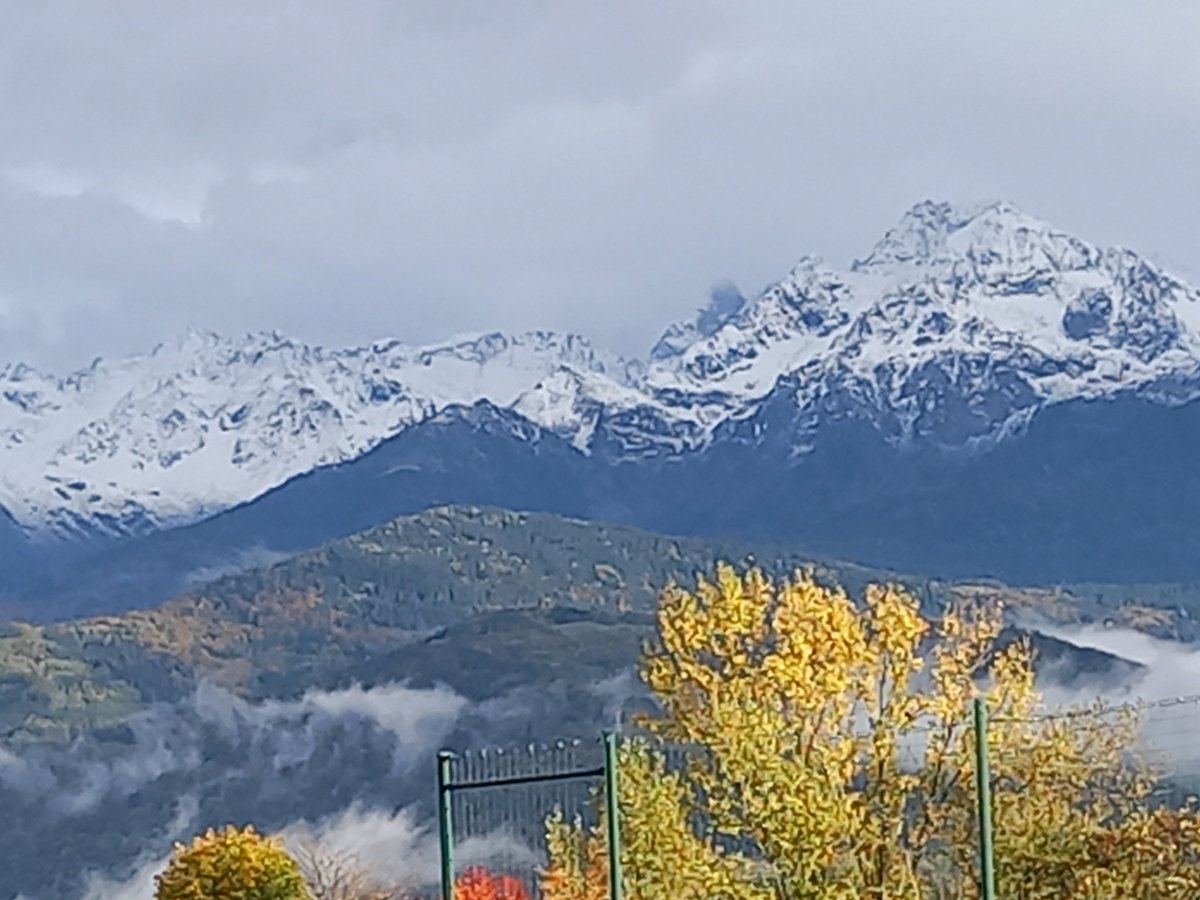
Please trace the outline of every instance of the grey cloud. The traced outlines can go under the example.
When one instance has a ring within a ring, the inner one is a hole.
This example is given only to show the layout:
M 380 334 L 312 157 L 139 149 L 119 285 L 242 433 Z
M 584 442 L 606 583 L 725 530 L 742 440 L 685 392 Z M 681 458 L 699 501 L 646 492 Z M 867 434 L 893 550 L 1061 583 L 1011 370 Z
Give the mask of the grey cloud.
M 223 564 L 198 567 L 185 575 L 182 581 L 189 586 L 202 585 L 216 580 L 224 576 L 251 569 L 265 568 L 288 558 L 290 554 L 260 546 L 243 549 L 235 558 Z
M 174 840 L 184 840 L 203 828 L 250 822 L 276 832 L 300 815 L 315 816 L 320 829 L 374 823 L 394 831 L 430 815 L 418 809 L 425 800 L 434 750 L 449 738 L 467 709 L 467 700 L 447 688 L 416 689 L 392 682 L 368 690 L 357 686 L 329 691 L 311 690 L 294 699 L 250 702 L 203 684 L 188 700 L 173 706 L 162 705 L 69 743 L 0 749 L 0 803 L 23 830 L 5 832 L 10 854 L 0 867 L 0 897 L 22 890 L 38 900 L 56 897 L 146 898 Z M 54 863 L 46 849 L 54 839 L 72 844 L 71 866 Z M 406 819 L 354 805 L 361 800 L 409 811 Z M 121 830 L 107 831 L 115 821 Z
M 1141 745 L 1151 758 L 1167 767 L 1173 774 L 1200 781 L 1200 690 L 1200 648 L 1159 639 L 1133 630 L 1093 626 L 1069 627 L 1039 625 L 1039 630 L 1077 645 L 1104 651 L 1140 664 L 1144 667 L 1136 677 L 1118 682 L 1104 681 L 1073 688 L 1054 684 L 1051 677 L 1043 688 L 1046 704 L 1050 710 L 1076 709 L 1099 700 L 1109 704 L 1146 704 L 1142 714 Z M 1089 720 L 1083 718 L 1079 727 L 1088 727 Z
M 165 869 L 170 856 L 168 852 L 159 854 L 151 853 L 144 855 L 132 864 L 132 872 L 124 877 L 114 877 L 102 872 L 93 872 L 87 876 L 81 894 L 82 900 L 155 900 L 155 877 Z M 195 825 L 199 812 L 199 804 L 195 796 L 186 796 L 179 801 L 176 814 L 166 828 L 167 845 L 172 840 L 185 840 Z
M 81 896 L 83 900 L 153 900 L 155 893 L 155 877 L 165 869 L 170 855 L 164 855 L 158 858 L 142 860 L 138 863 L 133 873 L 123 878 L 114 878 L 101 873 L 93 873 L 87 879 Z
M 411 808 L 391 812 L 357 803 L 316 823 L 296 822 L 281 830 L 288 844 L 294 848 L 319 847 L 324 854 L 351 860 L 382 885 L 426 888 L 437 883 L 439 876 L 439 857 L 438 836 L 432 820 L 422 817 Z M 510 834 L 498 830 L 487 834 L 460 838 L 455 847 L 456 864 L 461 870 L 475 865 L 489 866 L 498 863 L 532 866 L 542 862 L 537 853 Z
M 1190 43 L 1200 21 L 1195 4 L 1016 0 L 997 8 L 933 0 L 907 4 L 730 3 L 594 4 L 529 0 L 514 4 L 215 2 L 192 8 L 125 0 L 116 4 L 47 2 L 10 11 L 0 42 L 0 229 L 0 359 L 18 358 L 62 369 L 100 354 L 140 350 L 190 323 L 225 331 L 272 327 L 329 345 L 391 335 L 420 342 L 463 330 L 541 326 L 577 330 L 624 351 L 644 352 L 667 322 L 695 310 L 715 277 L 730 276 L 750 292 L 782 275 L 800 254 L 817 253 L 839 265 L 862 253 L 910 204 L 924 197 L 1006 198 L 1087 238 L 1128 245 L 1200 268 L 1200 187 L 1189 150 L 1200 140 L 1200 68 Z
M 21 753 L 0 748 L 0 786 L 63 816 L 77 816 L 92 812 L 103 802 L 120 802 L 166 775 L 192 771 L 212 762 L 212 757 L 245 760 L 244 766 L 267 776 L 308 763 L 321 747 L 327 755 L 330 741 L 355 739 L 364 742 L 375 731 L 391 744 L 394 774 L 405 774 L 416 760 L 432 752 L 451 731 L 467 701 L 447 688 L 412 689 L 400 684 L 387 684 L 367 690 L 357 686 L 335 691 L 309 691 L 297 700 L 250 703 L 212 685 L 201 685 L 187 704 L 163 706 L 132 716 L 119 728 L 125 735 L 111 738 L 103 745 L 80 741 L 66 747 L 36 747 Z M 354 730 L 358 723 L 368 726 L 366 731 Z
M 1134 630 L 1095 626 L 1069 627 L 1038 624 L 1037 630 L 1080 646 L 1104 651 L 1142 665 L 1144 669 L 1136 678 L 1114 685 L 1101 685 L 1104 699 L 1116 702 L 1137 701 L 1151 702 L 1195 694 L 1200 686 L 1200 648 L 1160 639 Z M 1066 695 L 1059 700 L 1069 702 L 1086 701 L 1089 697 L 1086 688 L 1081 693 Z
M 410 809 L 389 813 L 354 802 L 339 812 L 314 823 L 301 820 L 288 825 L 278 831 L 288 849 L 299 854 L 316 851 L 324 858 L 352 861 L 357 868 L 368 873 L 382 885 L 426 885 L 436 882 L 438 870 L 438 835 Z M 153 900 L 156 876 L 166 868 L 170 854 L 147 855 L 134 863 L 127 874 L 117 876 L 95 871 L 86 878 L 81 900 Z M 182 839 L 187 833 L 182 829 L 177 833 Z

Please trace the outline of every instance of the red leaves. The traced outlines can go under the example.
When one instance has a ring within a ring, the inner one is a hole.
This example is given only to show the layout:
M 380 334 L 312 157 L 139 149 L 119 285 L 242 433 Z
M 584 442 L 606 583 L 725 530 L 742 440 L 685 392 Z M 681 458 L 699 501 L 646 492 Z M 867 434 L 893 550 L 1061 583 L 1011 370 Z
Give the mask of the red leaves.
M 513 876 L 505 874 L 495 874 L 481 866 L 474 866 L 467 869 L 457 877 L 455 884 L 455 900 L 530 900 L 529 894 L 523 883 Z

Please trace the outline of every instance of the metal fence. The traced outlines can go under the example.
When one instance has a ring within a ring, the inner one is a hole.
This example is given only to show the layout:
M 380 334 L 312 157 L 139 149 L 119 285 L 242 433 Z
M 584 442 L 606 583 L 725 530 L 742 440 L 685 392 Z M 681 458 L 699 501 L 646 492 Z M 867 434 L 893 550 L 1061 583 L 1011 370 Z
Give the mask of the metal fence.
M 1187 830 L 1174 830 L 1170 817 L 1156 820 L 1153 814 L 1187 809 L 1200 791 L 1200 695 L 1151 702 L 1050 711 L 1024 718 L 997 717 L 982 720 L 981 760 L 993 772 L 977 784 L 977 797 L 991 812 L 981 823 L 980 852 L 988 881 L 981 891 L 982 898 L 1048 896 L 1046 882 L 1061 870 L 1062 896 L 1112 896 L 1113 887 L 1097 888 L 1063 863 L 1082 856 L 1090 866 L 1104 867 L 1106 859 L 1135 873 L 1119 895 L 1142 898 L 1200 898 L 1200 845 Z M 1058 746 L 1056 753 L 1039 755 L 1037 747 Z M 1154 822 L 1164 823 L 1156 836 Z
M 479 879 L 492 879 L 499 886 L 494 892 L 509 900 L 538 896 L 540 874 L 547 861 L 546 822 L 554 812 L 587 825 L 596 825 L 596 800 L 605 803 L 609 857 L 610 887 L 613 897 L 620 897 L 619 816 L 615 800 L 617 785 L 617 738 L 610 734 L 598 740 L 562 742 L 458 753 L 443 751 L 438 758 L 438 802 L 442 899 L 453 900 L 460 894 L 490 895 L 479 887 Z
M 1200 790 L 1200 696 L 1140 704 L 1042 712 L 1021 719 L 989 712 L 980 700 L 970 715 L 950 725 L 959 756 L 945 783 L 953 787 L 935 800 L 952 808 L 957 847 L 926 843 L 925 852 L 954 861 L 944 881 L 922 881 L 920 898 L 1093 896 L 1073 889 L 1056 894 L 1024 885 L 1020 872 L 1055 872 L 1056 855 L 1090 829 L 1095 833 L 1154 809 L 1182 809 Z M 611 734 L 600 740 L 443 755 L 439 759 L 439 806 L 442 834 L 442 898 L 456 900 L 455 886 L 467 885 L 474 870 L 518 880 L 527 898 L 539 897 L 539 877 L 547 862 L 546 820 L 555 811 L 594 828 L 599 807 L 612 827 L 607 846 L 610 897 L 621 897 L 620 822 L 616 807 L 618 740 Z M 921 775 L 910 792 L 912 816 L 940 790 L 931 769 L 931 730 L 917 723 L 907 730 L 899 752 L 903 770 Z M 690 819 L 697 836 L 770 866 L 752 841 L 738 845 L 715 833 L 695 811 Z M 651 743 L 669 771 L 682 772 L 687 760 L 703 759 L 704 749 Z M 1190 881 L 1182 894 L 1145 892 L 1118 896 L 1199 898 Z M 1200 843 L 1196 843 L 1197 875 L 1200 879 Z M 1064 883 L 1076 883 L 1075 873 L 1065 872 Z M 629 876 L 639 861 L 626 858 Z M 1061 819 L 1038 822 L 1037 816 L 1056 816 Z M 1045 841 L 1035 840 L 1040 827 Z

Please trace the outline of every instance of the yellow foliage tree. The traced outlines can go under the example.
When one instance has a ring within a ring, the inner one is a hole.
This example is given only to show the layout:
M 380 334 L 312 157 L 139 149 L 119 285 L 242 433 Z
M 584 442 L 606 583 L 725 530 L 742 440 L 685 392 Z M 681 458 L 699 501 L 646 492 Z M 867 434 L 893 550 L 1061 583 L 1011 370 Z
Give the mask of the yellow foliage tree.
M 643 742 L 624 742 L 619 751 L 618 801 L 621 814 L 623 886 L 627 900 L 658 898 L 697 900 L 718 897 L 728 900 L 767 900 L 771 895 L 753 882 L 753 863 L 733 853 L 724 853 L 699 838 L 689 821 L 690 810 L 685 783 L 679 774 L 668 771 L 663 758 Z M 542 900 L 609 900 L 609 881 L 605 810 L 596 796 L 599 825 L 586 829 L 579 821 L 565 822 L 561 815 L 552 816 L 547 826 L 547 841 L 551 863 L 542 875 L 540 886 Z
M 241 830 L 231 825 L 220 831 L 210 830 L 194 839 L 190 845 L 176 844 L 174 853 L 165 871 L 156 878 L 156 900 L 310 900 L 311 896 L 297 863 L 282 847 L 278 841 L 258 834 L 251 825 Z
M 871 586 L 860 604 L 804 574 L 776 585 L 757 571 L 740 574 L 725 565 L 693 592 L 672 586 L 661 596 L 657 642 L 644 654 L 642 675 L 662 709 L 640 723 L 654 737 L 689 750 L 677 782 L 665 775 L 651 753 L 642 765 L 653 783 L 672 785 L 673 794 L 622 790 L 623 830 L 631 847 L 626 875 L 635 883 L 642 869 L 677 866 L 684 856 L 744 888 L 767 893 L 735 893 L 730 881 L 694 896 L 904 900 L 976 897 L 977 846 L 970 705 L 976 696 L 984 696 L 996 722 L 988 736 L 994 779 L 997 872 L 1000 896 L 1015 898 L 1088 898 L 1200 896 L 1194 811 L 1145 811 L 1158 773 L 1134 753 L 1140 720 L 1134 712 L 1096 709 L 1079 716 L 1040 717 L 1029 646 L 1018 642 L 996 653 L 1000 610 L 951 609 L 933 623 L 921 616 L 918 603 L 899 587 Z M 681 807 L 668 830 L 689 832 L 694 843 L 664 862 L 642 829 L 663 828 L 645 813 L 653 805 L 660 818 L 673 803 Z M 588 857 L 572 849 L 579 831 L 554 835 L 551 872 L 579 872 L 558 862 Z M 704 848 L 735 845 L 747 854 L 736 865 Z M 655 891 L 633 895 L 641 899 L 687 895 Z M 703 836 L 688 830 L 694 816 L 706 823 Z M 751 859 L 760 865 L 754 878 L 744 877 Z

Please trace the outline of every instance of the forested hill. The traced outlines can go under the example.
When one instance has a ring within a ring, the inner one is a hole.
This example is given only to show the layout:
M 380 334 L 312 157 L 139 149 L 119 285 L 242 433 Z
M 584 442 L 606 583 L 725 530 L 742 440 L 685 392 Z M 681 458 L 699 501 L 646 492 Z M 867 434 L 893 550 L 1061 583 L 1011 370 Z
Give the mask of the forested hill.
M 1186 639 L 1190 620 L 1179 616 L 1177 603 L 1192 600 L 1193 591 L 1177 586 L 1170 596 L 1162 589 L 1017 590 L 995 585 L 957 584 L 813 558 L 800 550 L 750 546 L 742 542 L 671 538 L 636 529 L 546 515 L 472 507 L 431 509 L 255 570 L 219 578 L 153 609 L 44 626 L 9 624 L 0 631 L 0 741 L 65 736 L 114 720 L 156 700 L 172 701 L 188 694 L 199 679 L 214 682 L 249 698 L 296 694 L 313 685 L 337 683 L 375 657 L 397 652 L 404 663 L 395 675 L 429 681 L 429 673 L 413 668 L 421 654 L 404 652 L 446 628 L 466 642 L 454 652 L 487 654 L 488 631 L 476 616 L 518 610 L 530 626 L 528 653 L 534 653 L 539 622 L 559 634 L 566 620 L 548 611 L 570 609 L 572 621 L 637 622 L 638 634 L 646 634 L 659 590 L 673 580 L 689 585 L 720 561 L 759 566 L 776 575 L 811 567 L 819 579 L 840 584 L 856 596 L 871 581 L 899 582 L 909 586 L 931 612 L 951 598 L 972 595 L 1063 621 L 1111 620 Z M 1133 599 L 1169 600 L 1172 609 L 1150 609 Z M 519 651 L 508 663 L 519 676 L 523 662 Z M 476 694 L 475 685 L 459 682 L 455 689 Z M 629 663 L 619 652 L 611 668 Z
M 179 699 L 203 678 L 249 697 L 297 693 L 375 655 L 391 651 L 487 611 L 571 608 L 609 616 L 653 611 L 658 592 L 673 579 L 689 584 L 720 560 L 763 565 L 774 572 L 788 572 L 813 562 L 805 553 L 779 551 L 753 556 L 745 543 L 672 539 L 640 530 L 546 515 L 470 507 L 430 509 L 254 570 L 221 577 L 154 608 L 43 626 L 12 623 L 0 629 L 0 740 L 69 734 L 123 716 L 150 701 Z M 858 590 L 869 581 L 893 576 L 849 564 L 818 565 L 820 576 Z M 907 580 L 932 602 L 934 587 L 917 579 Z

